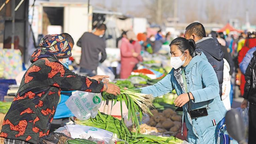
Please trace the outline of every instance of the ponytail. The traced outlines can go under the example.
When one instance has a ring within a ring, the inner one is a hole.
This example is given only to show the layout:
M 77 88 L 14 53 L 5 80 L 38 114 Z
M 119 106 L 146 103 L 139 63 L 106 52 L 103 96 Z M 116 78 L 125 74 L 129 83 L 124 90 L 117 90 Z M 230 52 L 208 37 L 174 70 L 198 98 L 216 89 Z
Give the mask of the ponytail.
M 181 51 L 182 52 L 183 52 L 188 49 L 190 55 L 193 57 L 195 56 L 195 51 L 196 47 L 195 43 L 193 39 L 186 40 L 185 38 L 179 37 L 175 39 L 170 43 L 170 47 L 172 45 L 177 45 L 178 47 Z
M 189 51 L 192 57 L 194 57 L 195 54 L 193 53 L 195 53 L 196 45 L 194 40 L 193 39 L 189 39 L 188 42 L 191 48 L 189 48 Z

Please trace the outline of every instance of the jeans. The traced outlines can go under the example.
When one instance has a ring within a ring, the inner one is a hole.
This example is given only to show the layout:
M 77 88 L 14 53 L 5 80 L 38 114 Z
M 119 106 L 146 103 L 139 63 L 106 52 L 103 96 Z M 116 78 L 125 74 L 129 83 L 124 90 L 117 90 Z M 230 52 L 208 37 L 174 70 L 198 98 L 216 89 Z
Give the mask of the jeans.
M 91 77 L 96 75 L 97 74 L 97 70 L 93 70 L 87 69 L 80 67 L 80 70 L 79 71 L 81 75 L 87 76 Z

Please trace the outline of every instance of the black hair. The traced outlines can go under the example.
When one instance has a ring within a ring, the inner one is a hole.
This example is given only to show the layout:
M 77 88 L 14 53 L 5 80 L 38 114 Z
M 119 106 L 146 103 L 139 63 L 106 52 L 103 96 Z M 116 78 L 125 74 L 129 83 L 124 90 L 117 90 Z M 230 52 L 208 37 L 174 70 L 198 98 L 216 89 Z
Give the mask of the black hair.
M 206 37 L 206 32 L 204 27 L 201 23 L 197 22 L 196 22 L 189 24 L 186 28 L 186 33 L 190 34 L 190 35 L 194 34 L 199 37 L 202 38 L 202 37 Z
M 127 35 L 127 31 L 122 31 L 122 32 L 121 36 L 126 35 Z
M 74 45 L 74 41 L 71 35 L 67 33 L 63 33 L 61 34 L 64 38 L 65 36 L 65 38 L 70 44 L 71 42 L 73 46 Z
M 195 40 L 191 39 L 188 40 L 182 37 L 177 37 L 179 38 L 176 38 L 171 42 L 169 46 L 171 47 L 171 45 L 175 45 L 178 46 L 179 50 L 183 53 L 184 53 L 184 51 L 188 49 L 191 56 L 194 57 L 195 50 L 196 46 L 194 41 Z
M 210 34 L 211 37 L 216 38 L 218 37 L 218 33 L 215 31 L 211 31 Z
M 102 23 L 102 24 L 97 25 L 96 29 L 99 30 L 107 30 L 107 26 L 106 25 Z
M 224 39 L 225 41 L 225 36 L 223 32 L 219 32 L 218 34 L 220 38 Z
M 255 38 L 256 37 L 256 33 L 254 32 L 248 32 L 247 35 L 247 39 L 251 38 Z

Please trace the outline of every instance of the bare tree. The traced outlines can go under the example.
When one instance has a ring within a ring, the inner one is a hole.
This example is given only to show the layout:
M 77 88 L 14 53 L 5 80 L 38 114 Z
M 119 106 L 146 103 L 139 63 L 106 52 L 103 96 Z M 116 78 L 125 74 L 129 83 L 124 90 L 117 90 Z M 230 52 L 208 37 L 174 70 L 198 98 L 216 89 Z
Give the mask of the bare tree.
M 186 4 L 187 7 L 185 9 L 182 13 L 185 17 L 185 22 L 186 22 L 190 23 L 194 21 L 201 21 L 200 16 L 199 16 L 197 11 L 195 11 L 195 7 L 197 4 L 197 2 L 195 1 L 187 1 Z
M 145 10 L 146 10 L 148 14 L 148 18 L 150 22 L 159 24 L 163 24 L 166 19 L 174 16 L 174 0 L 143 0 L 145 6 Z
M 218 22 L 223 22 L 223 16 L 222 14 L 224 13 L 222 13 L 224 9 L 220 8 L 224 6 L 220 4 L 220 6 L 219 4 L 217 9 L 213 1 L 206 1 L 206 7 L 205 12 L 206 14 L 207 22 L 211 23 Z

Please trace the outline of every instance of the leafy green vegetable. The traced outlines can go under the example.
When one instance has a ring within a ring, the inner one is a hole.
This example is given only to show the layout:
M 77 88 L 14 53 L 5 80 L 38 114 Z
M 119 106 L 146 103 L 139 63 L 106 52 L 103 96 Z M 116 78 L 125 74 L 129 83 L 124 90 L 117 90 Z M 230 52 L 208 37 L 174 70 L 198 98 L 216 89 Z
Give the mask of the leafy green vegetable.
M 161 73 L 166 74 L 168 73 L 164 68 L 159 66 L 154 65 L 149 68 L 152 69 Z
M 11 102 L 4 102 L 0 101 L 0 113 L 6 114 L 8 111 L 11 105 Z
M 109 115 L 104 114 L 99 112 L 97 116 L 95 118 L 91 118 L 87 120 L 81 120 L 77 121 L 77 123 L 83 125 L 90 126 L 98 128 L 104 129 L 113 133 L 117 134 L 118 138 L 125 140 L 129 139 L 127 138 L 132 136 L 130 132 L 126 126 L 123 121 L 117 119 Z
M 181 144 L 183 141 L 179 139 L 172 136 L 170 137 L 163 137 L 151 135 L 138 134 L 135 138 L 135 136 L 131 139 L 129 140 L 129 144 L 141 143 L 146 144 L 153 144 L 151 143 L 158 144 L 179 144 L 179 143 Z
M 128 79 L 131 79 L 133 77 L 140 77 L 146 79 L 144 80 L 149 80 L 150 78 L 149 77 L 145 75 L 140 73 L 141 74 L 135 75 L 130 75 Z
M 134 85 L 130 82 L 132 81 L 126 80 L 118 80 L 114 83 L 117 85 L 121 88 L 126 88 L 131 89 L 129 88 L 134 88 Z
M 153 60 L 149 60 L 151 61 L 144 61 L 143 64 L 152 64 L 157 63 Z
M 67 144 L 96 144 L 96 142 L 91 141 L 84 139 L 80 139 L 76 138 L 76 139 L 69 140 L 68 139 Z

